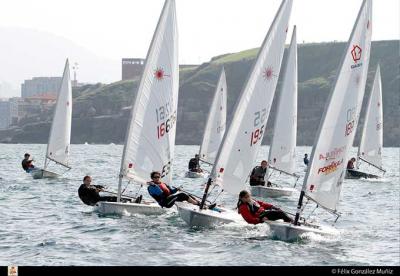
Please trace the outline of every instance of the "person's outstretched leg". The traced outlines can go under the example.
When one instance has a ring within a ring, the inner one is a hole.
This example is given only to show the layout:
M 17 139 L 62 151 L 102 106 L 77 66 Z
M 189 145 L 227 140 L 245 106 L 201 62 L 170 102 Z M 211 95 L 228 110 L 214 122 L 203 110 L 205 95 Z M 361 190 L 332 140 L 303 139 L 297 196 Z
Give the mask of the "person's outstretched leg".
M 293 220 L 289 217 L 282 211 L 274 210 L 270 210 L 263 212 L 260 216 L 260 218 L 266 217 L 269 220 L 273 221 L 277 220 L 282 219 L 286 222 L 292 222 Z
M 117 202 L 117 197 L 113 196 L 101 196 L 99 200 L 100 201 L 115 202 Z

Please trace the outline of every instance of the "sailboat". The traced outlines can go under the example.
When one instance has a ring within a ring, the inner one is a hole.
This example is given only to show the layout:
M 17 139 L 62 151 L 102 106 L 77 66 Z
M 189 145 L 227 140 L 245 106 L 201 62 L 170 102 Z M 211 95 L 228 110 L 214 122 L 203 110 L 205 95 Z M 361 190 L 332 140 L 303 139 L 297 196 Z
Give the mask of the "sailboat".
M 184 221 L 191 226 L 197 226 L 208 227 L 223 223 L 238 221 L 243 221 L 242 217 L 235 211 L 224 208 L 212 209 L 203 209 L 204 203 L 214 189 L 218 190 L 224 191 L 236 196 L 245 188 L 245 182 L 258 153 L 265 129 L 278 80 L 292 6 L 292 0 L 283 0 L 259 52 L 248 79 L 236 104 L 234 116 L 228 129 L 225 134 L 215 160 L 216 160 L 208 180 L 200 206 L 195 206 L 184 203 L 177 203 L 179 214 Z
M 269 162 L 269 166 L 267 170 L 267 184 L 274 172 L 294 177 L 297 183 L 299 176 L 295 174 L 296 146 L 297 124 L 297 54 L 296 31 L 296 27 L 294 27 L 288 54 L 281 95 L 280 95 L 278 107 L 274 125 L 274 132 L 268 158 Z M 294 188 L 281 186 L 271 181 L 271 186 L 251 186 L 251 192 L 253 196 L 262 197 L 271 197 L 290 196 L 295 190 Z
M 172 164 L 174 155 L 179 81 L 178 46 L 178 40 L 175 0 L 166 0 L 148 52 L 144 69 L 134 104 L 131 112 L 123 150 L 119 178 L 117 202 L 98 202 L 96 209 L 100 213 L 121 215 L 137 213 L 146 214 L 159 214 L 166 211 L 154 202 L 146 203 L 131 203 L 120 201 L 123 194 L 122 185 L 124 180 L 135 183 L 141 187 L 146 185 L 152 171 L 160 171 L 163 183 L 172 184 Z
M 382 166 L 383 131 L 383 114 L 382 91 L 381 81 L 380 66 L 378 65 L 375 75 L 372 89 L 369 97 L 362 134 L 357 156 L 357 168 L 360 168 L 361 163 L 364 163 L 373 167 L 384 173 L 386 172 Z M 346 178 L 377 178 L 379 176 L 362 172 L 358 170 L 356 171 L 347 170 Z
M 324 235 L 330 235 L 338 232 L 334 227 L 326 227 L 320 224 L 311 224 L 304 220 L 300 223 L 302 214 L 309 200 L 321 207 L 339 218 L 337 207 L 346 170 L 345 161 L 352 147 L 366 85 L 371 46 L 372 24 L 372 0 L 364 0 L 353 29 L 337 72 L 335 85 L 331 92 L 321 120 L 312 152 L 308 169 L 303 184 L 298 203 L 296 215 L 293 224 L 279 221 L 267 221 L 275 237 L 284 240 L 294 240 L 299 238 L 302 234 L 312 232 Z M 303 198 L 307 198 L 307 202 L 303 204 Z
M 226 77 L 224 68 L 222 68 L 217 86 L 215 92 L 211 107 L 206 124 L 201 146 L 200 147 L 199 156 L 201 161 L 210 165 L 214 164 L 216 156 L 225 132 L 226 126 L 227 102 L 227 88 Z M 186 173 L 186 177 L 193 178 L 197 178 L 204 177 L 204 173 L 200 172 L 194 172 L 188 171 Z
M 72 93 L 68 58 L 64 69 L 61 85 L 58 94 L 48 141 L 44 165 L 43 169 L 35 169 L 31 172 L 33 179 L 50 178 L 56 178 L 62 175 L 54 171 L 50 171 L 49 166 L 52 162 L 68 170 L 72 168 L 68 165 L 70 149 L 71 123 L 72 117 Z

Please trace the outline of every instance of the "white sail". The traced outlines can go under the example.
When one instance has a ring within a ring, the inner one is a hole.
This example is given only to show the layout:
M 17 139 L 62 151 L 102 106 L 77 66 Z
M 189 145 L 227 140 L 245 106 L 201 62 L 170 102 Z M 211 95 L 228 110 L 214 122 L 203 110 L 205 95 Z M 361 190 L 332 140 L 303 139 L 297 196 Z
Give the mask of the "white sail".
M 206 124 L 203 140 L 200 148 L 199 155 L 201 160 L 208 163 L 213 164 L 215 160 L 217 153 L 225 132 L 226 126 L 227 102 L 227 86 L 225 72 L 224 67 L 221 72 L 219 80 L 216 88 L 215 93 L 211 107 Z
M 383 135 L 383 117 L 382 94 L 380 68 L 378 64 L 375 76 L 374 81 L 369 100 L 366 112 L 365 119 L 360 145 L 358 151 L 358 157 L 371 164 L 377 167 L 382 169 L 382 157 Z
M 288 26 L 292 5 L 292 0 L 284 0 L 281 5 L 265 39 L 259 51 L 256 61 L 237 103 L 232 121 L 229 128 L 225 134 L 221 147 L 217 156 L 212 175 L 216 184 L 223 185 L 224 189 L 232 194 L 236 194 L 245 187 L 245 183 L 255 160 L 263 137 L 278 79 L 283 55 Z
M 364 0 L 341 62 L 337 75 L 335 86 L 331 93 L 324 111 L 312 152 L 310 165 L 304 180 L 303 191 L 307 197 L 313 200 L 323 207 L 332 211 L 336 211 L 336 207 L 339 199 L 342 184 L 345 173 L 345 169 L 349 152 L 352 146 L 357 126 L 366 83 L 369 61 L 371 45 L 372 13 L 372 0 Z
M 58 93 L 57 100 L 54 113 L 47 147 L 46 158 L 58 163 L 64 166 L 68 167 L 68 162 L 70 147 L 71 126 L 72 114 L 72 92 L 68 59 L 67 58 L 59 92 Z M 49 162 L 45 162 L 45 170 L 48 163 Z
M 178 55 L 178 39 L 175 4 L 175 0 L 166 0 L 147 55 L 145 66 L 132 110 L 124 147 L 120 173 L 120 177 L 125 177 L 136 182 L 142 183 L 149 179 L 151 171 L 160 171 L 164 182 L 171 183 L 172 177 L 171 167 L 174 153 L 178 97 L 179 74 Z M 119 193 L 121 189 L 121 181 L 120 180 Z
M 269 164 L 277 169 L 291 174 L 295 174 L 296 147 L 297 125 L 297 54 L 296 31 L 296 27 L 294 27 L 290 46 L 288 52 L 288 56 L 281 93 L 274 125 L 274 132 L 269 153 Z

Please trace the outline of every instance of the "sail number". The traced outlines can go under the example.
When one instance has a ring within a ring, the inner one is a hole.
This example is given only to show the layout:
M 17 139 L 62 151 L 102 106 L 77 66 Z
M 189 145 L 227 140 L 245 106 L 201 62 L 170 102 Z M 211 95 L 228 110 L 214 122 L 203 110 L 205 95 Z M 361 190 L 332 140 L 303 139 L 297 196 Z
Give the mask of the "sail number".
M 346 122 L 345 131 L 345 136 L 346 136 L 350 135 L 353 131 L 355 126 L 356 112 L 356 107 L 352 108 L 347 110 Z
M 176 111 L 172 112 L 169 102 L 166 103 L 166 104 L 158 108 L 156 108 L 157 130 L 157 138 L 160 139 L 173 128 L 176 122 Z
M 218 134 L 223 132 L 225 130 L 225 126 L 222 124 L 223 123 L 219 121 L 218 123 L 217 132 Z
M 267 112 L 266 108 L 261 109 L 263 110 L 254 113 L 254 124 L 255 130 L 251 132 L 251 141 L 250 146 L 252 146 L 258 143 L 258 141 L 261 141 L 263 137 L 265 124 Z
M 158 123 L 165 120 L 165 119 L 169 117 L 172 111 L 171 106 L 169 102 L 165 103 L 167 104 L 161 106 L 157 108 L 156 109 L 156 117 L 157 123 Z

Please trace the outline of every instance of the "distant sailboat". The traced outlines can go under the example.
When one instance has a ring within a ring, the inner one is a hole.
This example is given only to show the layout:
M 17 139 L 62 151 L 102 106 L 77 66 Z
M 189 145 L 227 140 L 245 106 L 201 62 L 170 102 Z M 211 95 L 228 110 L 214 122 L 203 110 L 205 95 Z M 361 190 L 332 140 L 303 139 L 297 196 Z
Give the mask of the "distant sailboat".
M 277 221 L 266 221 L 270 226 L 274 236 L 284 240 L 291 240 L 299 238 L 302 234 L 310 232 L 326 235 L 338 232 L 333 228 L 326 228 L 321 225 L 304 222 L 298 225 L 301 220 L 301 215 L 304 210 L 303 199 L 306 198 L 326 210 L 338 216 L 337 207 L 346 170 L 345 162 L 352 146 L 365 90 L 371 46 L 372 22 L 372 0 L 364 0 L 359 13 L 339 68 L 335 85 L 330 95 L 325 108 L 313 148 L 308 169 L 299 199 L 294 223 L 289 223 Z
M 34 179 L 49 178 L 56 178 L 60 176 L 58 173 L 50 171 L 48 167 L 52 162 L 71 170 L 71 168 L 68 163 L 69 159 L 70 147 L 71 125 L 72 115 L 72 92 L 69 67 L 69 63 L 67 59 L 65 66 L 60 89 L 58 94 L 48 141 L 44 167 L 43 169 L 36 169 L 31 172 Z
M 155 203 L 128 203 L 120 201 L 123 195 L 122 184 L 124 179 L 142 185 L 146 185 L 152 171 L 160 171 L 163 182 L 171 185 L 172 179 L 172 163 L 174 154 L 178 97 L 179 75 L 178 52 L 178 40 L 175 0 L 166 0 L 152 41 L 147 55 L 145 67 L 141 79 L 134 105 L 132 109 L 122 156 L 118 189 L 118 202 L 99 202 L 96 209 L 101 213 L 122 215 L 127 213 L 158 214 L 166 211 Z
M 294 27 L 290 46 L 289 47 L 286 68 L 280 97 L 274 125 L 274 132 L 269 152 L 269 166 L 267 170 L 268 179 L 265 181 L 268 182 L 271 178 L 272 186 L 251 186 L 251 192 L 253 196 L 264 197 L 271 197 L 290 196 L 296 189 L 282 186 L 272 182 L 271 176 L 274 172 L 295 177 L 297 182 L 298 177 L 295 173 L 296 147 L 297 125 L 297 54 L 296 31 L 296 27 Z
M 369 97 L 362 134 L 357 156 L 358 157 L 357 168 L 359 169 L 362 162 L 374 167 L 384 173 L 386 173 L 382 166 L 383 131 L 383 111 L 382 92 L 380 68 L 378 64 L 372 89 Z M 358 171 L 353 171 L 347 170 L 346 178 L 377 178 L 378 176 Z
M 191 226 L 212 226 L 217 224 L 233 222 L 238 220 L 243 221 L 242 217 L 235 211 L 222 208 L 218 211 L 203 209 L 204 204 L 211 192 L 209 187 L 218 188 L 237 196 L 245 187 L 245 183 L 249 172 L 256 158 L 263 137 L 278 79 L 282 60 L 292 6 L 292 0 L 283 0 L 280 7 L 261 47 L 255 62 L 236 105 L 232 121 L 224 137 L 203 195 L 201 206 L 195 206 L 184 203 L 177 203 L 179 214 L 184 221 Z
M 206 124 L 203 138 L 199 153 L 200 161 L 204 162 L 208 164 L 214 164 L 216 156 L 225 132 L 226 126 L 227 100 L 227 86 L 225 72 L 224 67 L 221 72 L 207 120 Z M 191 178 L 196 178 L 203 177 L 205 173 L 201 173 L 188 171 L 185 176 Z

